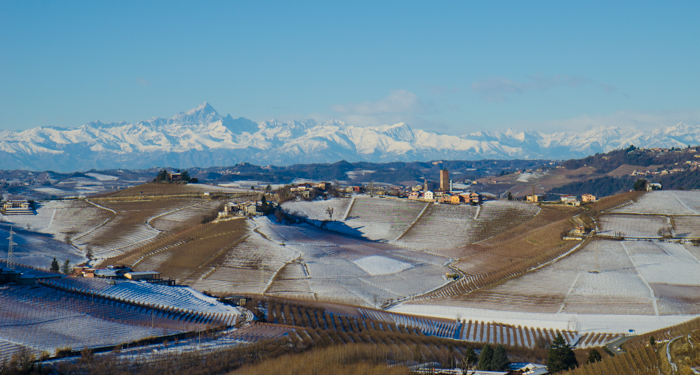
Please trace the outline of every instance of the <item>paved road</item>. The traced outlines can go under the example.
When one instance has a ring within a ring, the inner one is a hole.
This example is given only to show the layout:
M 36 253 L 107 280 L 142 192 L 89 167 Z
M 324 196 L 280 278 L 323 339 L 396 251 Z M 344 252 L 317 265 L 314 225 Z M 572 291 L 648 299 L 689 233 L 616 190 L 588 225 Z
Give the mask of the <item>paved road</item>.
M 626 352 L 621 347 L 622 344 L 628 340 L 637 336 L 633 335 L 630 335 L 632 336 L 626 336 L 618 339 L 606 345 L 606 346 L 610 351 L 616 355 L 618 354 L 622 354 Z

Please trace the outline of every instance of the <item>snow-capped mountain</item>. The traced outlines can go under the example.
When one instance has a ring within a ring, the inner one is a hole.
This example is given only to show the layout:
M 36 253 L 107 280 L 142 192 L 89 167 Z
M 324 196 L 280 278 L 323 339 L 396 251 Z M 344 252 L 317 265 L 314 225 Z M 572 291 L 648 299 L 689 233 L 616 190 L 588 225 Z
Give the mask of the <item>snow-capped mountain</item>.
M 504 132 L 477 132 L 461 136 L 448 135 L 412 128 L 404 123 L 371 127 L 350 126 L 338 120 L 319 122 L 313 120 L 282 122 L 274 120 L 256 123 L 247 119 L 222 116 L 208 103 L 168 119 L 155 118 L 134 124 L 123 122 L 107 124 L 97 121 L 74 128 L 40 127 L 20 132 L 0 131 L 0 168 L 66 171 L 121 168 L 137 169 L 158 166 L 173 166 L 186 168 L 196 166 L 232 165 L 243 161 L 259 164 L 288 165 L 298 163 L 333 162 L 344 159 L 348 161 L 405 161 L 447 159 L 535 159 L 560 159 L 577 158 L 634 145 L 641 147 L 682 147 L 700 143 L 700 126 L 680 124 L 652 131 L 643 131 L 633 128 L 597 128 L 580 133 L 566 132 L 549 134 L 533 131 L 520 132 L 510 129 Z

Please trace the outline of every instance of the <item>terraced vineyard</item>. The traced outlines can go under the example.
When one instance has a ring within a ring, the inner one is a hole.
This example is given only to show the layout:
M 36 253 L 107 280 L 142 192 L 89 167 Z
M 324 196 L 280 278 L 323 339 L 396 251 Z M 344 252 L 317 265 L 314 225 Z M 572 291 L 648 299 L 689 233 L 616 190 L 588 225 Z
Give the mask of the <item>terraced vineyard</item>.
M 600 228 L 599 235 L 618 236 L 634 238 L 660 238 L 659 229 L 670 227 L 670 222 L 667 218 L 662 216 L 640 215 L 630 215 L 613 214 L 602 216 L 599 221 Z
M 484 204 L 480 207 L 461 205 L 456 206 L 431 204 L 413 226 L 402 235 L 395 243 L 410 248 L 442 254 L 447 250 L 461 247 L 484 240 L 504 232 L 531 219 L 540 211 L 536 205 L 511 202 L 492 201 Z
M 223 264 L 227 252 L 234 248 L 238 242 L 248 235 L 248 228 L 245 218 L 226 221 L 200 226 L 188 231 L 184 231 L 158 246 L 149 246 L 156 249 L 149 251 L 138 251 L 144 258 L 137 258 L 138 263 L 135 262 L 134 270 L 153 270 L 161 272 L 162 276 L 174 279 L 181 283 L 190 284 L 195 282 L 205 275 Z
M 403 200 L 357 197 L 354 202 L 344 224 L 360 232 L 366 238 L 373 240 L 381 240 L 390 241 L 395 239 L 405 232 L 409 227 L 418 217 L 428 204 L 420 202 L 414 202 Z
M 44 286 L 7 286 L 0 289 L 0 315 L 4 317 L 0 328 L 0 362 L 23 347 L 29 347 L 31 353 L 46 351 L 52 354 L 61 349 L 77 350 L 126 343 L 152 337 L 205 328 L 210 324 L 221 324 L 227 321 L 231 324 L 240 316 L 236 311 L 219 308 L 220 312 L 208 315 L 188 310 L 194 308 L 201 309 L 207 301 L 195 302 L 193 293 L 163 295 L 164 289 L 159 289 L 160 295 L 140 289 L 159 286 L 141 285 L 135 288 L 120 286 L 101 285 L 97 283 L 77 281 L 71 282 L 65 279 L 52 281 Z M 215 305 L 209 304 L 204 311 L 215 311 Z M 8 345 L 8 341 L 22 345 Z
M 100 227 L 85 235 L 72 239 L 79 247 L 86 247 L 89 243 L 93 248 L 94 257 L 103 258 L 109 258 L 126 253 L 155 239 L 161 232 L 147 224 L 148 220 L 159 215 L 198 203 L 196 200 L 180 199 L 164 200 L 120 201 L 94 201 L 99 205 L 114 212 L 114 216 Z

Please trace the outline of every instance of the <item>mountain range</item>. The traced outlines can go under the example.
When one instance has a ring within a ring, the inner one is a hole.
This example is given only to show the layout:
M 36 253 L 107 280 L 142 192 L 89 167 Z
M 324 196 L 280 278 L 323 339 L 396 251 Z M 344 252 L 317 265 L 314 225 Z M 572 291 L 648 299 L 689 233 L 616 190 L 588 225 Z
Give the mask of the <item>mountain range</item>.
M 94 169 L 138 169 L 159 166 L 171 166 L 183 168 L 233 165 L 240 162 L 281 165 L 304 163 L 331 163 L 339 160 L 371 162 L 488 159 L 566 159 L 577 158 L 634 145 L 638 147 L 683 147 L 700 143 L 700 127 L 682 123 L 648 132 L 630 127 L 595 128 L 582 132 L 562 132 L 548 134 L 536 131 L 517 132 L 511 129 L 504 132 L 481 131 L 459 136 L 415 129 L 404 123 L 371 127 L 351 126 L 337 120 L 322 122 L 311 120 L 282 122 L 275 120 L 256 123 L 247 119 L 221 115 L 206 102 L 197 107 L 168 119 L 156 118 L 135 123 L 120 122 L 107 124 L 97 121 L 73 128 L 41 127 L 23 131 L 0 131 L 0 169 L 54 170 L 60 172 Z

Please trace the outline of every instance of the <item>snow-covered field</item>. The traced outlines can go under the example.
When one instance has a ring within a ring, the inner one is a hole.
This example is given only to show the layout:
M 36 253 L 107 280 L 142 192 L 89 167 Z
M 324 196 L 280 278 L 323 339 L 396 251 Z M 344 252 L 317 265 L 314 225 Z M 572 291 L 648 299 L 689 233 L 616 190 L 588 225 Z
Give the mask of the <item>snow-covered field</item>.
M 503 311 L 478 308 L 469 308 L 452 306 L 434 305 L 401 304 L 394 307 L 389 311 L 450 319 L 457 319 L 476 320 L 486 322 L 495 322 L 507 324 L 563 330 L 578 327 L 578 333 L 614 333 L 629 334 L 631 328 L 637 334 L 641 334 L 681 323 L 696 318 L 696 315 L 676 315 L 668 316 L 634 315 L 581 314 L 563 313 L 559 314 L 545 313 L 533 313 L 517 311 Z
M 613 236 L 619 234 L 624 237 L 634 237 L 638 238 L 661 237 L 658 233 L 659 229 L 671 226 L 667 218 L 662 216 L 640 215 L 605 215 L 600 218 L 599 222 L 600 234 Z
M 235 307 L 219 303 L 216 298 L 209 297 L 196 290 L 189 287 L 180 287 L 166 286 L 142 282 L 80 278 L 63 278 L 57 280 L 53 279 L 45 280 L 46 284 L 63 289 L 69 288 L 80 292 L 97 295 L 149 306 L 160 306 L 166 308 L 174 308 L 196 312 L 231 315 L 239 315 L 240 311 Z
M 443 304 L 467 308 L 551 314 L 593 314 L 648 315 L 658 316 L 671 315 L 700 314 L 700 309 L 698 293 L 700 289 L 700 262 L 697 257 L 700 252 L 693 246 L 674 243 L 643 241 L 610 241 L 598 240 L 590 243 L 571 255 L 541 269 L 507 281 L 499 285 L 473 292 L 466 298 L 456 298 L 449 300 L 440 300 Z
M 238 308 L 225 305 L 190 288 L 161 286 L 140 282 L 121 281 L 111 284 L 106 280 L 65 278 L 48 280 L 40 285 L 27 286 L 9 285 L 0 287 L 0 362 L 16 347 L 8 347 L 4 343 L 11 342 L 25 346 L 34 352 L 47 351 L 53 355 L 57 349 L 68 348 L 74 350 L 131 342 L 145 338 L 203 329 L 209 324 L 225 324 L 232 325 L 243 316 Z
M 377 275 L 392 274 L 400 272 L 412 267 L 411 264 L 381 256 L 375 256 L 373 255 L 357 259 L 353 262 L 359 267 L 371 275 Z
M 217 208 L 220 203 L 219 201 L 203 201 L 176 211 L 158 217 L 150 221 L 150 225 L 159 230 L 164 231 L 169 231 L 189 224 L 190 225 L 196 224 L 200 221 L 202 217 L 210 213 Z
M 6 216 L 0 214 L 0 221 L 29 230 L 53 235 L 57 240 L 63 240 L 65 235 L 68 234 L 72 237 L 76 237 L 91 230 L 111 216 L 111 213 L 81 200 L 58 200 L 54 201 L 47 201 L 37 202 L 36 215 L 14 215 Z
M 372 240 L 391 242 L 410 249 L 425 251 L 457 248 L 498 234 L 530 219 L 539 212 L 539 208 L 534 205 L 515 202 L 491 201 L 486 202 L 480 207 L 465 205 L 455 205 L 437 204 L 395 199 L 359 196 L 353 199 L 331 199 L 326 201 L 296 202 L 287 202 L 282 206 L 290 212 L 302 214 L 310 219 L 322 221 L 329 219 L 326 208 L 333 207 L 335 221 L 324 224 L 327 229 L 353 236 L 359 236 Z M 341 221 L 350 206 L 346 220 Z
M 72 246 L 54 239 L 49 235 L 23 230 L 15 229 L 14 241 L 17 245 L 14 249 L 14 262 L 34 267 L 49 269 L 54 256 L 61 263 L 68 259 L 73 264 L 77 264 L 86 261 L 85 253 Z M 6 259 L 8 250 L 8 240 L 10 228 L 8 225 L 0 225 L 0 259 Z
M 310 219 L 315 220 L 322 221 L 331 219 L 326 209 L 331 208 L 333 209 L 333 220 L 342 220 L 352 200 L 349 198 L 336 198 L 332 199 L 326 200 L 302 201 L 290 201 L 282 204 L 282 208 L 290 213 L 298 215 L 300 214 Z
M 691 238 L 700 238 L 700 216 L 674 216 L 674 221 L 675 237 Z
M 487 201 L 480 207 L 464 205 L 457 205 L 431 204 L 410 229 L 405 232 L 395 243 L 402 246 L 413 249 L 440 253 L 441 250 L 460 247 L 486 239 L 518 225 L 534 217 L 539 211 L 538 207 L 534 205 L 515 202 Z
M 354 201 L 352 208 L 344 222 L 344 224 L 353 229 L 362 233 L 362 236 L 371 240 L 380 240 L 391 241 L 402 235 L 417 218 L 429 203 L 383 198 L 357 197 Z
M 673 215 L 700 215 L 700 191 L 667 191 L 664 190 L 660 191 L 654 191 L 647 193 L 634 203 L 614 210 L 615 213 L 629 213 L 650 214 Z
M 476 223 L 475 218 L 477 211 L 477 207 L 466 205 L 454 205 L 430 204 L 423 216 L 417 221 L 413 227 L 401 236 L 396 242 L 399 245 L 418 250 L 434 250 L 438 248 L 453 248 L 464 246 L 470 242 L 470 236 Z
M 366 306 L 377 306 L 389 300 L 422 293 L 447 283 L 444 274 L 450 272 L 444 265 L 450 259 L 396 247 L 382 242 L 375 242 L 333 233 L 308 225 L 287 226 L 274 223 L 264 216 L 254 220 L 258 227 L 257 231 L 233 249 L 225 265 L 193 285 L 200 290 L 259 293 L 264 290 L 269 294 L 285 296 L 308 296 L 315 294 L 319 299 L 353 303 Z

